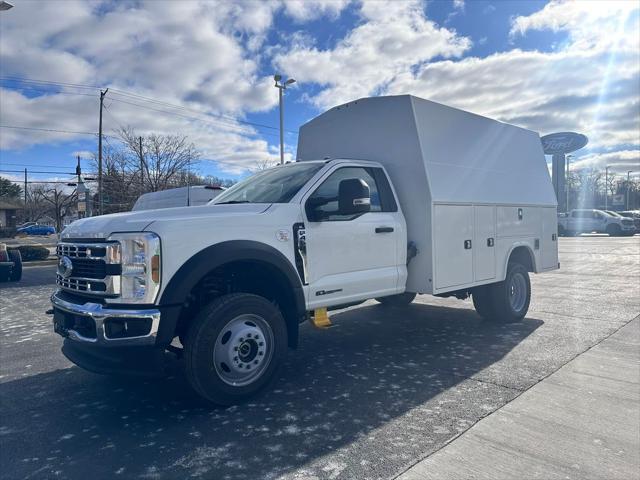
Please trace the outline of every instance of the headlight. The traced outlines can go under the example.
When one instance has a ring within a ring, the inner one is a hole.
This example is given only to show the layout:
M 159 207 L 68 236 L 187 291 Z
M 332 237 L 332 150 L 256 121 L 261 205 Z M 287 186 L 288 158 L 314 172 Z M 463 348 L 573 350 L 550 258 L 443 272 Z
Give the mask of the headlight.
M 118 233 L 110 236 L 107 241 L 116 241 L 120 243 L 121 247 L 120 251 L 122 268 L 120 279 L 120 295 L 116 301 L 122 303 L 154 303 L 160 287 L 161 271 L 161 257 L 160 238 L 152 233 Z

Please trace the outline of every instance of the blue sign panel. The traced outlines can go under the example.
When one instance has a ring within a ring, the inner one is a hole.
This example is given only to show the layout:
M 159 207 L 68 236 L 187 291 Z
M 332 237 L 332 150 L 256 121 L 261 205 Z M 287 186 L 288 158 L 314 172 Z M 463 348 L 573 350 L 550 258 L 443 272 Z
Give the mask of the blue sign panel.
M 577 150 L 584 147 L 588 142 L 588 138 L 584 135 L 573 132 L 560 132 L 543 136 L 541 140 L 543 147 L 544 153 L 548 155 L 561 154 L 566 154 Z

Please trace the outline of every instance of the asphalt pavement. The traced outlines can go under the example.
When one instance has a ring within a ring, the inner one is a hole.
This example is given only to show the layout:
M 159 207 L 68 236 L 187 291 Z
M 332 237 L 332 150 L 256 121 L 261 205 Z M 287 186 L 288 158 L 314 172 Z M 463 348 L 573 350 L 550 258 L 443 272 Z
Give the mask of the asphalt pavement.
M 0 469 L 3 478 L 120 478 L 181 479 L 185 478 L 238 479 L 278 478 L 293 479 L 382 479 L 394 477 L 443 447 L 447 443 L 631 321 L 640 311 L 640 238 L 581 237 L 560 239 L 561 271 L 532 276 L 533 297 L 529 314 L 521 324 L 495 325 L 483 322 L 474 312 L 471 302 L 422 296 L 407 309 L 387 309 L 373 302 L 332 315 L 336 328 L 324 331 L 302 326 L 299 350 L 291 352 L 273 387 L 248 404 L 224 409 L 210 407 L 193 395 L 181 374 L 179 361 L 174 361 L 169 379 L 148 381 L 109 378 L 85 372 L 66 361 L 59 351 L 61 339 L 52 332 L 50 317 L 44 315 L 53 286 L 54 267 L 26 267 L 22 283 L 0 285 Z

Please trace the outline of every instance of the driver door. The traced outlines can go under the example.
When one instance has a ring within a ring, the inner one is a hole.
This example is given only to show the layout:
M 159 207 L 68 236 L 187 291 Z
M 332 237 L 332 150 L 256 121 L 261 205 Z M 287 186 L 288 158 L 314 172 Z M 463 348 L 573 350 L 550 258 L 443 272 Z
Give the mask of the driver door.
M 406 260 L 406 245 L 400 245 L 406 237 L 404 219 L 399 211 L 385 173 L 381 168 L 357 167 L 340 167 L 329 174 L 320 185 L 311 192 L 304 201 L 306 219 L 305 223 L 307 290 L 309 308 L 315 308 L 343 304 L 398 292 L 399 265 L 404 265 Z M 340 213 L 338 206 L 338 194 L 340 182 L 349 179 L 360 179 L 366 183 L 370 191 L 371 209 L 366 213 L 346 215 Z

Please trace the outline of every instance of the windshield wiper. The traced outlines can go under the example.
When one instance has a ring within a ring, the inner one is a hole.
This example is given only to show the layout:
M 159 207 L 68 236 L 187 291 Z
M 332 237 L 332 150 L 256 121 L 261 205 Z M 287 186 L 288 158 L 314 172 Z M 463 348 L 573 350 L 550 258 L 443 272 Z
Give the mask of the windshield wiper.
M 229 201 L 215 203 L 215 205 L 232 204 L 250 203 L 252 203 L 246 200 L 231 200 Z

